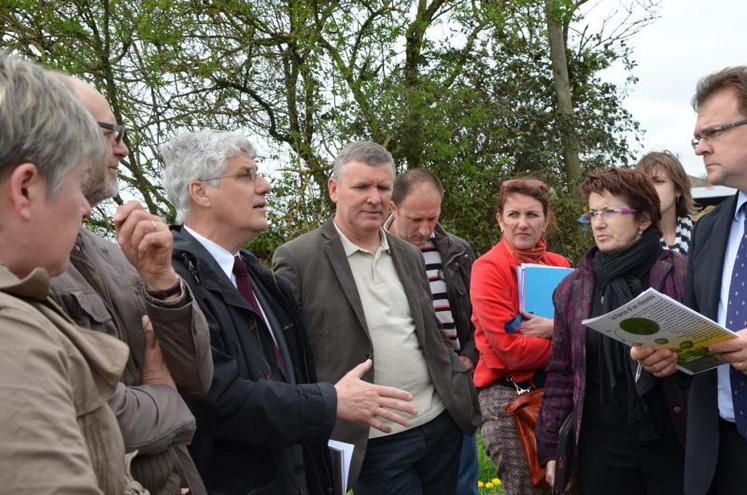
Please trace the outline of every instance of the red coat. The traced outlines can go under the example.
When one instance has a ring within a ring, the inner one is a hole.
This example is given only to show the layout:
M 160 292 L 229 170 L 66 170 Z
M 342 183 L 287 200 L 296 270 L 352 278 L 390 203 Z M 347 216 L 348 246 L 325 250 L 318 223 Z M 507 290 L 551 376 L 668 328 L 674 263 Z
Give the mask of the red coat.
M 520 263 L 509 251 L 504 241 L 500 241 L 488 252 L 476 260 L 472 267 L 471 284 L 472 320 L 475 327 L 475 341 L 480 357 L 474 373 L 474 382 L 476 387 L 486 387 L 507 374 L 517 382 L 529 380 L 534 376 L 536 370 L 544 367 L 548 362 L 551 345 L 551 339 L 539 337 L 527 337 L 518 332 L 510 334 L 505 331 L 504 325 L 516 317 L 519 311 L 518 290 L 516 270 Z M 538 262 L 545 265 L 569 267 L 569 262 L 563 256 L 547 251 Z

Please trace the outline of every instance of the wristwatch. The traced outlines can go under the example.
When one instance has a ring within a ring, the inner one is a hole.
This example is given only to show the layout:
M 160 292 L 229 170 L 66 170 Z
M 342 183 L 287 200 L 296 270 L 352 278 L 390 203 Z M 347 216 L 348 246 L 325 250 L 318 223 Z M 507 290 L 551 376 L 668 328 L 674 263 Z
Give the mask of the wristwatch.
M 156 290 L 150 289 L 146 286 L 145 288 L 148 295 L 156 299 L 163 300 L 181 293 L 182 291 L 182 281 L 181 277 L 177 276 L 177 282 L 173 286 L 166 289 L 160 290 Z

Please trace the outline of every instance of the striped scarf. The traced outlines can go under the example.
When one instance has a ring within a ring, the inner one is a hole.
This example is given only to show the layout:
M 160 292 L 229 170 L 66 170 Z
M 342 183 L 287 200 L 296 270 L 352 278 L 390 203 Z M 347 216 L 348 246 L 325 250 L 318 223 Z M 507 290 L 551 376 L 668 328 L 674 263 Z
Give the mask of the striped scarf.
M 692 233 L 693 225 L 692 217 L 689 215 L 685 217 L 678 217 L 677 222 L 675 236 L 675 241 L 673 245 L 667 245 L 663 237 L 660 241 L 662 248 L 676 252 L 682 255 L 686 255 L 690 245 Z
M 432 304 L 437 318 L 441 325 L 441 329 L 449 341 L 456 352 L 460 351 L 461 345 L 451 309 L 446 282 L 443 275 L 443 261 L 439 252 L 433 240 L 436 235 L 432 234 L 426 243 L 420 248 L 426 267 L 426 272 L 428 279 L 432 297 Z

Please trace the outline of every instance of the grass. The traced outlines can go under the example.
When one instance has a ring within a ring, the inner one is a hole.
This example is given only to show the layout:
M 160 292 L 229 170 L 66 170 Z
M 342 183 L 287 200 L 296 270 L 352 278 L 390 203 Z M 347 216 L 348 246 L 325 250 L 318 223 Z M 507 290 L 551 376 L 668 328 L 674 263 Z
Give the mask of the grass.
M 485 451 L 485 448 L 479 431 L 475 434 L 477 435 L 478 445 L 479 483 L 479 491 L 480 495 L 503 495 L 504 492 L 499 480 L 497 480 L 495 465 Z

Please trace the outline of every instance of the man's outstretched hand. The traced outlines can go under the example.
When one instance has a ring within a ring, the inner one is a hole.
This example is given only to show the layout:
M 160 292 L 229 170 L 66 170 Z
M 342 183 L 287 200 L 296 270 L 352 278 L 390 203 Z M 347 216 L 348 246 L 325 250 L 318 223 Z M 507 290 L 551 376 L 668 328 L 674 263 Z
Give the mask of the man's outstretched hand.
M 368 359 L 352 369 L 335 384 L 337 395 L 337 418 L 342 420 L 367 424 L 386 433 L 391 432 L 391 428 L 383 423 L 380 419 L 385 419 L 407 427 L 409 423 L 408 419 L 399 413 L 404 413 L 409 416 L 417 416 L 417 410 L 411 402 L 413 394 L 393 387 L 372 384 L 360 379 L 372 367 L 372 360 Z

